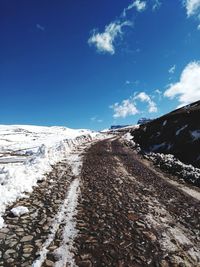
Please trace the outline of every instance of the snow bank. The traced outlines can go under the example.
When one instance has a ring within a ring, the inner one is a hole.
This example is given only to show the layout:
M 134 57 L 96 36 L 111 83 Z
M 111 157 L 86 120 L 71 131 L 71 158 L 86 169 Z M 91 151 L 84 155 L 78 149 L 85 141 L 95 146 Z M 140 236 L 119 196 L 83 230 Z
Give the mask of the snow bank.
M 156 153 L 152 152 L 148 153 L 141 149 L 140 145 L 138 144 L 134 141 L 134 137 L 132 135 L 132 139 L 126 136 L 128 135 L 126 133 L 122 138 L 127 145 L 132 148 L 138 153 L 142 154 L 143 157 L 147 159 L 152 161 L 153 163 L 164 171 L 171 174 L 175 175 L 184 180 L 194 185 L 199 187 L 200 185 L 200 169 L 195 167 L 190 164 L 185 164 L 176 158 L 174 155 L 170 154 Z M 168 144 L 168 148 L 170 148 L 171 144 Z
M 52 166 L 67 156 L 74 149 L 84 143 L 89 142 L 94 139 L 103 137 L 103 135 L 99 135 L 98 133 L 87 130 L 75 130 L 63 127 L 51 127 L 29 126 L 4 126 L 0 126 L 0 160 L 7 158 L 6 163 L 0 163 L 0 229 L 3 225 L 3 221 L 1 215 L 5 212 L 6 206 L 16 201 L 17 198 L 24 197 L 26 192 L 27 194 L 33 190 L 33 186 L 37 186 L 37 181 L 45 179 L 45 174 L 52 170 Z M 13 157 L 18 159 L 23 158 L 23 161 L 17 161 L 13 163 Z
M 191 165 L 188 165 L 183 163 L 172 155 L 171 154 L 153 153 L 147 153 L 149 154 L 145 154 L 144 157 L 153 161 L 155 165 L 156 165 L 161 168 L 161 169 L 179 177 L 197 186 L 200 186 L 200 169 L 196 168 Z

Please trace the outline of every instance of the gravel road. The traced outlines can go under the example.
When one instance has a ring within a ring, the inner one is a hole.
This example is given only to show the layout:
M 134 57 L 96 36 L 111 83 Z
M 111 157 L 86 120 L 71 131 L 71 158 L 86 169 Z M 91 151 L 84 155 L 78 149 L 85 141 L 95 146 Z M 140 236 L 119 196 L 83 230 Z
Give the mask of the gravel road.
M 184 192 L 176 186 L 170 183 L 143 163 L 141 159 L 129 148 L 123 145 L 121 141 L 117 139 L 113 139 L 99 142 L 91 147 L 85 156 L 83 164 L 81 179 L 82 183 L 81 188 L 81 197 L 78 205 L 77 224 L 77 228 L 79 232 L 75 240 L 75 247 L 76 251 L 75 256 L 77 265 L 81 267 L 100 266 L 116 266 L 120 267 L 125 266 L 159 266 L 163 267 L 172 266 L 200 266 L 200 206 L 198 200 Z
M 179 187 L 177 182 L 172 182 L 153 169 L 119 138 L 110 138 L 80 148 L 71 155 L 71 165 L 67 159 L 53 167 L 52 173 L 48 174 L 46 180 L 41 182 L 27 198 L 21 199 L 14 205 L 8 208 L 4 217 L 6 226 L 0 230 L 0 267 L 25 267 L 30 266 L 39 267 L 44 266 L 67 267 L 71 266 L 88 267 L 96 266 L 137 267 L 153 266 L 160 267 L 194 267 L 200 266 L 200 195 L 199 191 L 188 187 L 188 193 L 186 188 Z M 29 208 L 29 213 L 19 217 L 13 217 L 10 213 L 11 207 L 21 205 Z M 82 167 L 81 172 L 76 170 L 81 168 L 80 154 L 82 154 Z M 73 173 L 72 169 L 78 172 Z

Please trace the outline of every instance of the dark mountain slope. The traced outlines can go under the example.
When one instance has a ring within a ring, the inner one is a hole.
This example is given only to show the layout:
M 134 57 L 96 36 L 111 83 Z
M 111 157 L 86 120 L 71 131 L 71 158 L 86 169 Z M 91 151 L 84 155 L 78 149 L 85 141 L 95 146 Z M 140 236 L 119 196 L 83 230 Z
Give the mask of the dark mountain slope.
M 176 110 L 146 124 L 141 125 L 138 129 L 132 131 L 132 135 L 134 135 L 135 142 L 139 143 L 142 149 L 148 152 L 157 152 L 167 154 L 172 154 L 183 162 L 187 164 L 191 164 L 196 167 L 200 168 L 200 101 L 196 102 Z

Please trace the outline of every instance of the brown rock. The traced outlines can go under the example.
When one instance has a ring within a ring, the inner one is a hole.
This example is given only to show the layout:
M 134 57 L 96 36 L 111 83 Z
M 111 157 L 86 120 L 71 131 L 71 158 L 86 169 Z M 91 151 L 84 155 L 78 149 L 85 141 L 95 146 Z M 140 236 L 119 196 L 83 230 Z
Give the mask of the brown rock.
M 50 261 L 51 260 L 46 260 L 45 262 L 46 266 L 50 267 L 54 266 L 54 262 Z
M 90 259 L 91 259 L 91 254 L 87 254 L 89 253 L 80 255 L 80 258 L 84 261 Z
M 19 241 L 22 242 L 27 242 L 32 240 L 33 238 L 33 236 L 31 235 L 27 235 L 29 236 L 25 236 Z
M 160 267 L 169 267 L 169 265 L 167 261 L 166 260 L 162 260 L 160 264 Z
M 153 241 L 153 242 L 157 240 L 157 237 L 151 232 L 143 232 L 143 233 L 149 240 Z
M 128 219 L 132 221 L 136 221 L 139 220 L 139 216 L 133 212 L 131 211 L 129 212 L 128 213 Z

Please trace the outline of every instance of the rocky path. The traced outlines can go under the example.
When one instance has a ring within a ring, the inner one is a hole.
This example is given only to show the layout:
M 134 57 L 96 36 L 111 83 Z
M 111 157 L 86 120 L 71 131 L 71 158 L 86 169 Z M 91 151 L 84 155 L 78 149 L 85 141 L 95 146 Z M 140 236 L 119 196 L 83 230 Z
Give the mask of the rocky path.
M 99 142 L 91 147 L 84 159 L 82 173 L 81 177 L 82 181 L 81 191 L 82 195 L 78 205 L 77 224 L 78 234 L 74 241 L 76 265 L 81 267 L 102 266 L 119 266 L 117 267 L 129 266 L 133 267 L 140 266 L 159 266 L 163 267 L 188 266 L 200 266 L 200 208 L 199 201 L 181 190 L 157 174 L 142 162 L 138 155 L 134 154 L 133 151 L 126 147 L 118 140 L 109 140 Z
M 85 148 L 84 146 L 69 155 L 67 159 L 54 166 L 52 172 L 48 174 L 46 180 L 38 182 L 38 186 L 34 190 L 28 197 L 20 200 L 12 206 L 7 209 L 4 218 L 6 226 L 0 230 L 0 267 L 23 267 L 32 266 L 37 267 L 44 266 L 54 266 L 55 262 L 59 263 L 59 266 L 64 266 L 63 263 L 67 260 L 66 256 L 71 257 L 67 253 L 65 246 L 69 238 L 72 238 L 74 233 L 70 232 L 70 234 L 65 235 L 66 227 L 68 231 L 73 231 L 73 223 L 72 216 L 74 205 L 75 205 L 79 186 L 79 181 L 78 176 L 81 162 L 80 158 Z M 29 212 L 21 217 L 15 217 L 10 211 L 13 207 L 17 207 L 22 206 L 28 208 Z M 63 259 L 63 247 L 65 250 Z
M 48 175 L 46 180 L 41 181 L 30 196 L 17 202 L 14 206 L 26 206 L 30 212 L 20 217 L 13 217 L 9 210 L 13 207 L 8 208 L 4 218 L 7 226 L 0 230 L 0 267 L 46 267 L 50 266 L 61 267 L 77 266 L 84 267 L 100 266 L 127 267 L 143 267 L 147 266 L 166 267 L 196 267 L 200 266 L 200 216 L 199 193 L 193 196 L 184 191 L 175 184 L 171 183 L 144 163 L 143 160 L 117 138 L 97 142 L 85 151 L 86 145 L 73 153 L 64 161 L 54 166 L 53 171 Z M 83 157 L 82 170 L 80 174 L 81 162 L 80 157 Z

